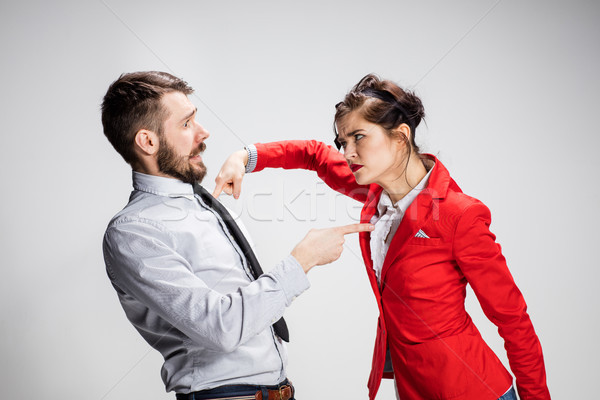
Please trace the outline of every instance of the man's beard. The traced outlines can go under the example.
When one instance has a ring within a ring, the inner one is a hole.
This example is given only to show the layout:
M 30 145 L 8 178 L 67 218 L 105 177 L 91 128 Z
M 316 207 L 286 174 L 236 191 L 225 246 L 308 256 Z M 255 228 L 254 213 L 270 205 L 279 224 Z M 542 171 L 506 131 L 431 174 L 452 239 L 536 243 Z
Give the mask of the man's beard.
M 187 183 L 200 183 L 206 175 L 207 170 L 205 165 L 202 161 L 192 164 L 189 160 L 190 156 L 178 156 L 175 151 L 163 137 L 161 137 L 159 143 L 159 148 L 157 156 L 158 167 L 160 172 L 169 175 Z M 203 141 L 192 154 L 196 155 L 206 149 L 206 145 Z

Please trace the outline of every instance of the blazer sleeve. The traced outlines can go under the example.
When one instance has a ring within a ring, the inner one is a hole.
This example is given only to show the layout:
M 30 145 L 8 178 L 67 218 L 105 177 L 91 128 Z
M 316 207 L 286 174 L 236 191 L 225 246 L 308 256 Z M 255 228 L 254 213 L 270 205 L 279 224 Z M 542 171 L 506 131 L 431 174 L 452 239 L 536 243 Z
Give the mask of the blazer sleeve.
M 316 171 L 319 177 L 331 188 L 358 201 L 363 203 L 367 200 L 368 186 L 358 185 L 346 161 L 341 153 L 332 147 L 320 142 L 312 140 L 294 140 L 255 144 L 257 151 L 258 158 L 254 173 L 267 168 L 302 169 Z
M 486 316 L 498 327 L 499 333 L 504 340 L 511 369 L 516 378 L 518 392 L 521 400 L 544 399 L 551 399 L 547 386 L 544 362 L 541 346 L 527 311 L 526 303 L 509 270 L 499 244 L 495 242 L 495 236 L 489 229 L 491 218 L 489 210 L 483 203 L 476 201 L 465 210 L 458 222 L 453 243 L 453 250 L 457 263 L 474 291 Z

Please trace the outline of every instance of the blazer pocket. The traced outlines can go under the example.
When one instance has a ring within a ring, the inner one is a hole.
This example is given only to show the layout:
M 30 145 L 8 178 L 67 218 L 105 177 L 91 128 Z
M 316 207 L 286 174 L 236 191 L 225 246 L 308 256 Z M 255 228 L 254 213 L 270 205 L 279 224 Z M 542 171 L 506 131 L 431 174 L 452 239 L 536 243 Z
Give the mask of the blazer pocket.
M 402 378 L 407 386 L 412 386 L 412 391 L 420 394 L 422 399 L 453 399 L 458 398 L 463 399 L 468 387 L 469 360 L 466 356 L 461 334 L 432 340 L 419 344 L 406 346 L 403 350 L 407 370 Z
M 437 246 L 443 243 L 441 238 L 430 238 L 414 237 L 409 240 L 407 244 L 409 245 L 424 246 Z

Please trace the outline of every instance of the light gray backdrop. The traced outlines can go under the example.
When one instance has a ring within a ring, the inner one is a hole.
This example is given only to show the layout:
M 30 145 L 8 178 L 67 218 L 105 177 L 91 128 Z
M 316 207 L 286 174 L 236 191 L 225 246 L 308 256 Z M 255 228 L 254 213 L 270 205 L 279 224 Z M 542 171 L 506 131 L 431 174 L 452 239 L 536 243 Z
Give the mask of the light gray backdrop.
M 102 136 L 99 106 L 106 87 L 124 71 L 156 69 L 169 71 L 187 80 L 197 91 L 192 100 L 199 108 L 198 118 L 211 132 L 205 159 L 210 169 L 205 186 L 210 187 L 225 156 L 249 142 L 308 137 L 331 143 L 333 106 L 365 73 L 374 72 L 415 90 L 425 104 L 428 117 L 416 135 L 424 150 L 438 155 L 466 192 L 484 201 L 492 210 L 493 226 L 522 292 L 544 349 L 550 390 L 555 399 L 596 398 L 598 390 L 598 273 L 599 177 L 598 144 L 600 7 L 598 1 L 280 1 L 276 2 L 134 1 L 95 1 L 3 1 L 0 7 L 2 162 L 2 277 L 0 281 L 0 397 L 15 399 L 34 396 L 49 399 L 174 399 L 165 393 L 159 374 L 161 359 L 130 326 L 105 275 L 100 242 L 109 218 L 125 205 L 130 189 L 130 170 Z M 290 373 L 301 399 L 340 398 L 365 399 L 377 313 L 355 237 L 350 237 L 340 261 L 309 273 L 312 286 L 285 314 L 291 328 Z M 258 254 L 266 269 L 285 256 L 309 228 L 339 225 L 357 220 L 359 205 L 333 194 L 310 173 L 269 171 L 246 178 L 242 200 L 225 202 L 239 213 L 256 241 Z M 488 342 L 506 360 L 501 340 L 470 294 L 467 304 Z M 378 399 L 392 399 L 392 384 L 385 381 Z

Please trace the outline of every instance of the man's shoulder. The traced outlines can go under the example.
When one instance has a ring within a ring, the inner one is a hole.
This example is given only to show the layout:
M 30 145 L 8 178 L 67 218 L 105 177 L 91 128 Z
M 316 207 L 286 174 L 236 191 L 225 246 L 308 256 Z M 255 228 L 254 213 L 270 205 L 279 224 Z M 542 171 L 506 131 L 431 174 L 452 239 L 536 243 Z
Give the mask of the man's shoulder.
M 164 209 L 169 208 L 170 198 L 137 191 L 133 191 L 126 206 L 115 214 L 110 221 L 107 227 L 107 231 L 112 228 L 118 228 L 122 226 L 139 224 L 144 225 L 150 225 L 158 227 L 162 226 L 161 220 L 164 213 Z
M 134 191 L 131 195 L 128 204 L 111 219 L 107 227 L 107 231 L 111 230 L 130 229 L 133 227 L 149 228 L 149 229 L 162 231 L 166 233 L 173 232 L 183 229 L 191 223 L 194 224 L 198 221 L 202 221 L 202 218 L 197 217 L 198 210 L 194 205 L 193 201 L 186 197 L 172 197 L 159 195 L 138 191 Z

